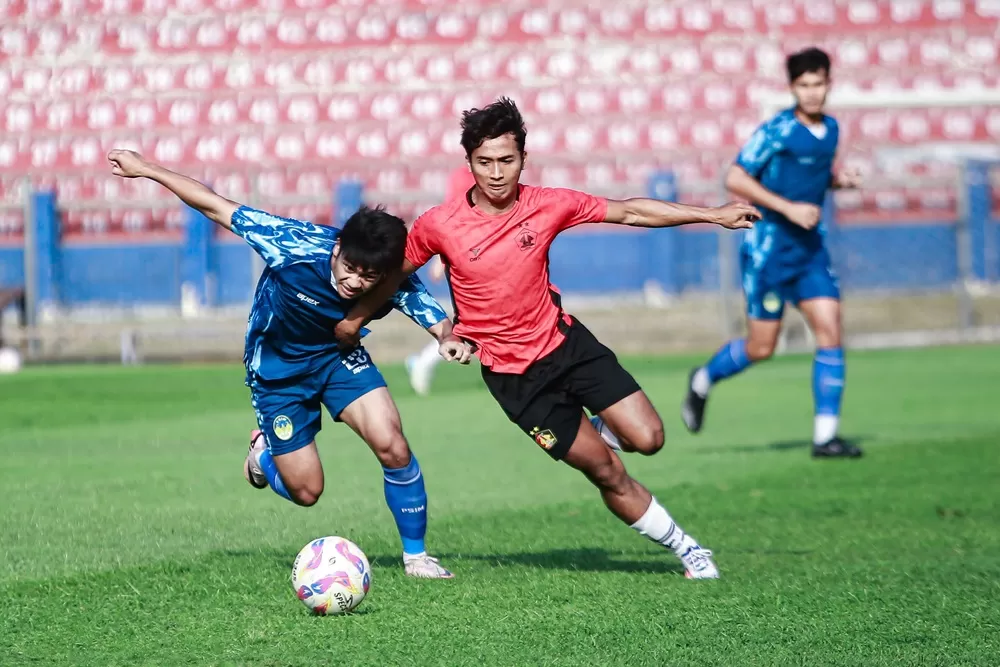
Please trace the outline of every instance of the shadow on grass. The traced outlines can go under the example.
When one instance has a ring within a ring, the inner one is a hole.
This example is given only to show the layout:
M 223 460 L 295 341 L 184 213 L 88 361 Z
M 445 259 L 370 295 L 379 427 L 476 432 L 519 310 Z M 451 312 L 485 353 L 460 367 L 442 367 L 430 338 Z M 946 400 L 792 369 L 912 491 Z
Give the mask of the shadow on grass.
M 478 561 L 496 568 L 519 567 L 587 572 L 611 572 L 665 574 L 683 574 L 684 567 L 670 553 L 650 554 L 648 558 L 636 558 L 637 554 L 622 554 L 602 549 L 587 548 L 583 549 L 555 549 L 527 552 L 496 554 L 464 554 L 452 553 L 438 554 L 445 566 L 452 567 L 453 563 L 463 561 Z M 402 567 L 399 555 L 379 554 L 370 560 L 382 567 Z
M 766 453 L 776 451 L 809 450 L 813 444 L 811 439 L 800 439 L 779 441 L 767 444 L 753 445 L 711 446 L 698 449 L 700 454 L 717 454 L 721 452 L 754 453 Z M 871 439 L 871 435 L 851 438 L 844 438 L 846 442 L 858 446 L 865 441 Z

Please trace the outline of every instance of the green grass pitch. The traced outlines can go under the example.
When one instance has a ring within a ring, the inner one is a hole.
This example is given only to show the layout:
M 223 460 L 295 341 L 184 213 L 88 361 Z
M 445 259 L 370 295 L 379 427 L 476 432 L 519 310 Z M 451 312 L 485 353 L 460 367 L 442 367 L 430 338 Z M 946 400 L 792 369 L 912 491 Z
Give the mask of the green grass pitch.
M 353 433 L 325 417 L 319 443 L 327 474 L 326 493 L 315 508 L 301 509 L 243 482 L 241 466 L 253 417 L 240 367 L 40 368 L 0 380 L 0 664 L 9 665 L 612 665 L 991 665 L 1000 659 L 1000 347 L 850 353 L 844 434 L 860 439 L 867 457 L 854 461 L 811 461 L 806 442 L 811 432 L 811 362 L 807 356 L 777 359 L 717 388 L 702 436 L 687 435 L 677 411 L 691 358 L 625 360 L 664 415 L 669 444 L 655 457 L 626 456 L 626 465 L 704 545 L 714 550 L 724 579 L 704 582 L 685 581 L 674 559 L 614 520 L 580 474 L 553 462 L 506 420 L 487 394 L 474 368 L 442 368 L 432 397 L 415 398 L 398 366 L 385 369 L 431 493 L 429 547 L 458 575 L 454 581 L 416 581 L 403 577 L 391 515 L 384 506 L 379 465 Z M 295 552 L 313 538 L 333 533 L 355 539 L 373 561 L 373 590 L 355 616 L 312 618 L 290 590 L 289 571 Z

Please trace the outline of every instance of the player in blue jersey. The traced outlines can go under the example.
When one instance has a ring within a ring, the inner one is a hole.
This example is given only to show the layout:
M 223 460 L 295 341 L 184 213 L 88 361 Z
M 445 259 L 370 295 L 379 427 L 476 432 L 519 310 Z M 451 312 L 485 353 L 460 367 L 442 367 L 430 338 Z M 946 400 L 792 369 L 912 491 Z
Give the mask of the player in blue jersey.
M 696 433 L 701 430 L 710 387 L 772 356 L 779 336 L 785 303 L 796 305 L 808 321 L 817 343 L 813 369 L 813 387 L 815 414 L 812 454 L 817 457 L 859 457 L 862 450 L 838 436 L 838 424 L 845 377 L 845 362 L 841 336 L 840 289 L 824 239 L 825 232 L 820 211 L 829 188 L 858 187 L 860 178 L 853 172 L 833 173 L 840 129 L 835 119 L 823 113 L 830 82 L 830 58 L 825 52 L 813 47 L 787 57 L 788 80 L 797 105 L 781 112 L 758 128 L 743 148 L 727 176 L 727 189 L 760 207 L 764 217 L 746 234 L 741 252 L 742 283 L 747 302 L 748 336 L 725 344 L 706 365 L 692 370 L 681 415 L 689 431 Z
M 149 162 L 133 151 L 113 150 L 108 157 L 115 175 L 129 178 L 144 177 L 159 183 L 210 220 L 240 236 L 267 262 L 256 289 L 248 323 L 244 359 L 251 396 L 260 431 L 254 431 L 244 467 L 245 478 L 255 488 L 271 487 L 278 495 L 305 507 L 316 503 L 324 488 L 324 476 L 315 441 L 321 423 L 321 404 L 336 420 L 348 424 L 368 445 L 383 466 L 385 497 L 402 540 L 404 565 L 407 575 L 425 578 L 450 578 L 454 576 L 426 552 L 427 496 L 420 467 L 403 434 L 399 413 L 380 372 L 362 346 L 342 351 L 334 336 L 335 326 L 362 296 L 378 284 L 386 273 L 402 264 L 407 234 L 404 221 L 380 209 L 362 208 L 348 219 L 342 230 L 279 217 L 232 202 L 196 181 Z M 441 354 L 450 360 L 469 363 L 469 348 L 452 334 L 452 323 L 417 278 L 411 277 L 372 319 L 384 318 L 394 307 L 428 330 L 439 342 Z

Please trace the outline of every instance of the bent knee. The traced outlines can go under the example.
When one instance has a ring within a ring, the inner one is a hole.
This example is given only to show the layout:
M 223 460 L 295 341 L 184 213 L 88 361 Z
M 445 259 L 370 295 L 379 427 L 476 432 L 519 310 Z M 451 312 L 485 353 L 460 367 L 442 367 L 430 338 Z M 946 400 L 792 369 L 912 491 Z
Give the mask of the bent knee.
M 633 451 L 647 456 L 655 454 L 662 449 L 665 441 L 665 435 L 663 425 L 658 419 L 655 423 L 643 426 L 638 429 L 634 429 L 628 441 L 627 451 Z M 622 449 L 626 449 L 625 442 Z
M 746 349 L 748 357 L 755 362 L 763 361 L 771 358 L 775 352 L 776 342 L 771 340 L 761 341 L 748 340 Z
M 323 483 L 318 484 L 308 485 L 302 487 L 290 488 L 289 492 L 294 502 L 301 506 L 307 507 L 315 505 L 323 493 Z
M 411 453 L 407 441 L 401 432 L 397 431 L 369 444 L 383 467 L 391 469 L 402 468 L 410 463 Z

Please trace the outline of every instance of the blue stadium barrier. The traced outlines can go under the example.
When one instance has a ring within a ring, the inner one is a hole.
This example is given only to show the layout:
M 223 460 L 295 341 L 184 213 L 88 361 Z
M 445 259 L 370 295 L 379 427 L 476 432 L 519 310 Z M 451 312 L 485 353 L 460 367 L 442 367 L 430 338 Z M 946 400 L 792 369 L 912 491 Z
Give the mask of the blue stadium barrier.
M 33 247 L 37 307 L 51 301 L 69 305 L 94 304 L 125 306 L 141 304 L 179 305 L 182 283 L 192 284 L 199 299 L 208 306 L 248 304 L 254 287 L 249 249 L 237 238 L 215 236 L 212 223 L 190 210 L 182 243 L 158 240 L 130 243 L 94 241 L 60 242 L 58 205 L 52 192 L 37 192 L 31 198 L 35 241 Z M 654 230 L 620 229 L 606 226 L 577 228 L 558 237 L 550 252 L 552 278 L 565 294 L 590 295 L 639 291 L 652 280 L 668 293 L 719 289 L 719 243 L 731 243 L 728 256 L 735 257 L 741 234 L 721 235 L 713 228 Z M 913 223 L 836 224 L 832 203 L 826 207 L 835 262 L 845 289 L 948 289 L 959 279 L 957 223 L 949 220 Z M 990 218 L 989 162 L 971 162 L 967 172 L 967 212 L 973 251 L 972 272 L 980 280 L 1000 281 L 1000 223 Z M 341 224 L 363 199 L 363 190 L 357 181 L 345 181 L 334 190 L 335 224 Z M 24 256 L 20 248 L 1 247 L 0 252 L 0 280 L 5 284 L 24 284 Z M 671 173 L 654 174 L 647 187 L 648 195 L 668 200 L 676 198 L 677 186 Z M 429 283 L 430 290 L 440 297 L 447 298 L 447 286 Z

